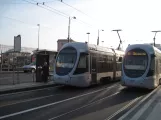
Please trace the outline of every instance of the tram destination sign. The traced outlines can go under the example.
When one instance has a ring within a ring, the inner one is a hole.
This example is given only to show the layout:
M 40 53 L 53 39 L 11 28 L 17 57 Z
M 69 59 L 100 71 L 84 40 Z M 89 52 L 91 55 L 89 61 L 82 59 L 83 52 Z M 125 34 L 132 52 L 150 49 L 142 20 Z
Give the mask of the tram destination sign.
M 131 51 L 126 54 L 128 55 L 132 55 L 136 56 L 134 55 L 139 56 L 145 56 L 147 54 L 144 52 L 136 52 L 132 51 L 134 52 Z

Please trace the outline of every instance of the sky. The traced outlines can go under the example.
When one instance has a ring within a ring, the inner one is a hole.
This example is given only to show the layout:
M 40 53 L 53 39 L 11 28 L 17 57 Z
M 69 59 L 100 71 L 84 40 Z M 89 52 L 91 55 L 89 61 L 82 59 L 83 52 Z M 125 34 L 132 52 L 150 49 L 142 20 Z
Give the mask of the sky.
M 57 0 L 0 0 L 0 44 L 13 45 L 14 40 L 14 36 L 21 35 L 22 39 L 22 47 L 29 47 L 38 48 L 38 28 L 37 24 L 40 24 L 40 49 L 44 49 L 57 50 L 57 39 L 66 39 L 68 36 L 68 18 L 74 16 L 77 18 L 71 20 L 71 32 L 70 37 L 74 40 L 79 42 L 83 42 L 88 41 L 88 37 L 87 32 L 90 32 L 89 39 L 89 43 L 93 44 L 97 44 L 98 30 L 104 29 L 100 33 L 100 45 L 106 47 L 113 46 L 115 49 L 119 44 L 119 39 L 117 33 L 112 31 L 114 29 L 122 29 L 120 33 L 121 38 L 123 42 L 123 49 L 127 49 L 126 48 L 128 44 L 143 43 L 152 43 L 154 35 L 151 31 L 156 30 L 161 30 L 161 19 L 160 15 L 161 7 L 160 8 L 161 0 L 63 0 L 64 4 Z M 161 43 L 161 33 L 157 33 L 156 39 L 156 43 Z M 36 5 L 36 1 L 40 3 L 45 2 L 45 6 L 40 7 Z M 65 13 L 60 15 L 60 13 L 56 14 L 56 10 Z M 53 12 L 45 10 L 50 7 Z M 73 7 L 79 9 L 77 10 L 72 8 Z M 31 4 L 25 1 L 33 3 Z M 68 5 L 72 6 L 70 8 Z M 68 4 L 67 6 L 64 3 Z M 41 7 L 45 7 L 44 9 Z M 104 41 L 104 43 L 101 42 Z

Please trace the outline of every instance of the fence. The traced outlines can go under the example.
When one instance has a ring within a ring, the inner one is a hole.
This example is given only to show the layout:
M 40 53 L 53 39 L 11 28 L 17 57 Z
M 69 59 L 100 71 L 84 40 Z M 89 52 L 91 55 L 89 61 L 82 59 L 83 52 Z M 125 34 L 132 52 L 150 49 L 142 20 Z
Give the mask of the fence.
M 0 85 L 7 85 L 16 84 L 32 82 L 36 82 L 36 76 L 34 72 L 32 72 L 24 73 L 22 67 L 25 65 L 27 65 L 32 62 L 33 59 L 31 59 L 35 57 L 33 56 L 35 55 L 31 54 L 35 50 L 37 49 L 24 47 L 21 48 L 21 52 L 14 52 L 13 47 L 14 46 L 9 46 L 0 44 Z M 50 70 L 50 75 L 52 75 L 52 73 L 53 69 L 55 52 L 51 51 L 50 52 L 49 62 Z M 49 80 L 51 80 L 50 78 Z
M 24 83 L 31 83 L 36 82 L 36 73 L 34 72 L 30 72 L 24 73 L 21 68 L 13 68 L 13 71 L 0 71 L 0 85 L 12 85 Z M 50 76 L 49 74 L 49 80 L 47 81 L 51 81 L 52 71 L 49 72 Z

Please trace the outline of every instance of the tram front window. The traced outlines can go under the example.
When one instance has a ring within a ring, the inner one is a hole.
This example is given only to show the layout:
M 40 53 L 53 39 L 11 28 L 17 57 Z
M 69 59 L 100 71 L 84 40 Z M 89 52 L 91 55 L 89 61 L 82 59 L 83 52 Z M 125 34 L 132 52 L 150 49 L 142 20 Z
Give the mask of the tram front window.
M 144 74 L 147 67 L 148 62 L 148 58 L 146 52 L 140 49 L 135 49 L 137 50 L 132 50 L 127 53 L 124 58 L 124 67 L 123 65 L 125 73 L 128 77 L 134 78 L 135 77 L 140 77 Z
M 87 55 L 83 53 L 81 53 L 80 56 L 78 64 L 76 69 L 74 73 L 75 74 L 82 74 L 86 72 L 88 72 L 88 55 Z
M 76 61 L 77 55 L 76 49 L 75 49 L 71 47 L 67 48 L 65 48 L 59 52 L 56 62 L 56 74 L 61 75 L 67 75 L 70 71 L 71 73 L 71 71 L 73 68 Z

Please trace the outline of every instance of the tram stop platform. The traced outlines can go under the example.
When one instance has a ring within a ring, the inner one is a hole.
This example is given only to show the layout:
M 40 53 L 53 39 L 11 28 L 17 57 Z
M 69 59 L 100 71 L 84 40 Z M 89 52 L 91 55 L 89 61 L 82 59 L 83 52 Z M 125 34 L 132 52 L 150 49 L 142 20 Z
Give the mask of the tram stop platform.
M 119 120 L 161 120 L 161 88 L 160 86 L 154 90 L 144 98 L 140 101 L 139 102 L 138 104 L 131 109 L 121 117 L 120 116 Z

